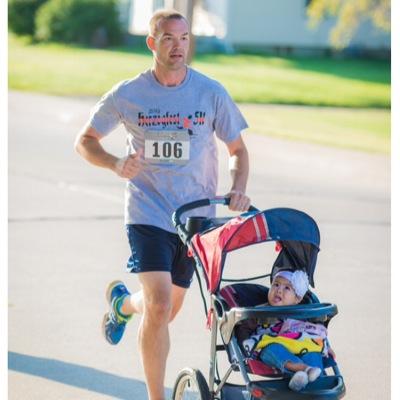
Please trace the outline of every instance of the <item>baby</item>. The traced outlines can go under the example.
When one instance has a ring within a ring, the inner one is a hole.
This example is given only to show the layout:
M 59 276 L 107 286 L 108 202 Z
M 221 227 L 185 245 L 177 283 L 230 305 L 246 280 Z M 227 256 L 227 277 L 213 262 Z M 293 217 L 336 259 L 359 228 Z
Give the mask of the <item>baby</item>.
M 251 336 L 241 341 L 243 347 L 249 355 L 256 355 L 265 363 L 276 368 L 282 372 L 291 375 L 289 386 L 290 390 L 300 391 L 310 382 L 314 381 L 321 375 L 323 368 L 322 357 L 331 354 L 334 358 L 334 353 L 329 347 L 327 340 L 327 330 L 324 325 L 311 323 L 306 321 L 291 319 L 284 319 L 269 325 L 257 325 L 253 320 L 247 328 L 252 330 Z M 271 287 L 268 294 L 268 306 L 284 306 L 295 305 L 301 302 L 308 289 L 309 283 L 306 272 L 298 271 L 280 271 L 274 275 Z

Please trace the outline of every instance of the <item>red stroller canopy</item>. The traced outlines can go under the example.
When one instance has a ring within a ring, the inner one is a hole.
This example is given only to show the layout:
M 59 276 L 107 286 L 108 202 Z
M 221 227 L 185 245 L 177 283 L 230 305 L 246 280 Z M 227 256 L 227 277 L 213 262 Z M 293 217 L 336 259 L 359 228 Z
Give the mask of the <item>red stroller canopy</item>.
M 312 285 L 317 253 L 318 253 L 320 237 L 318 228 L 314 220 L 306 214 L 297 210 L 286 208 L 277 208 L 256 213 L 242 215 L 231 219 L 223 225 L 205 232 L 195 234 L 190 241 L 192 250 L 200 261 L 204 270 L 208 291 L 214 294 L 219 287 L 227 253 L 250 245 L 272 240 L 280 241 L 282 248 L 273 267 L 279 268 L 283 262 L 286 267 L 305 270 L 308 274 Z

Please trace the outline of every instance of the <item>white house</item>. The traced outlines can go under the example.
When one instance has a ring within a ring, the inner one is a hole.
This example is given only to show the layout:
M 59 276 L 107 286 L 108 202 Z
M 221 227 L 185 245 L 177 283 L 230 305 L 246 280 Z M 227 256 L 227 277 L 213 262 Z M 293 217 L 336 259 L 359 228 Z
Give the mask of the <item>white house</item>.
M 198 36 L 212 38 L 226 49 L 251 49 L 284 54 L 315 53 L 327 51 L 332 47 L 329 41 L 329 33 L 335 22 L 335 18 L 331 17 L 326 19 L 315 29 L 310 28 L 306 12 L 308 0 L 191 0 L 195 3 L 193 15 L 193 33 Z M 370 53 L 390 54 L 391 41 L 390 34 L 377 30 L 371 23 L 365 22 L 355 34 L 349 46 L 354 51 L 360 51 Z M 130 3 L 129 32 L 133 34 L 147 34 L 147 25 L 151 15 L 157 8 L 172 8 L 177 0 L 120 0 L 126 3 Z M 186 4 L 189 0 L 178 0 L 181 6 Z

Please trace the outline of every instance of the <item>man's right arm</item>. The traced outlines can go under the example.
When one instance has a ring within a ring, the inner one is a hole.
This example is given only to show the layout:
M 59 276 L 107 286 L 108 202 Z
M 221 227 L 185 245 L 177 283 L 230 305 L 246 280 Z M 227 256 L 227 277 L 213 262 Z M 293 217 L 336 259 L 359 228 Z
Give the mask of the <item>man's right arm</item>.
M 103 137 L 100 133 L 95 130 L 92 126 L 88 125 L 79 133 L 75 141 L 75 150 L 85 159 L 90 163 L 96 166 L 110 169 L 122 178 L 132 179 L 139 174 L 143 166 L 142 155 L 142 151 L 135 153 L 123 158 L 119 158 L 105 151 L 100 142 Z

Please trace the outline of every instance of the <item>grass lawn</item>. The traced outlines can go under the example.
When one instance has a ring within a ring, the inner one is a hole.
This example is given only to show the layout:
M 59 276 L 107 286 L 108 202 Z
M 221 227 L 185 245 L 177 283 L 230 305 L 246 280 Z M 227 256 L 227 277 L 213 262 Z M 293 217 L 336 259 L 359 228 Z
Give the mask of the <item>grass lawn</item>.
M 237 102 L 310 105 L 321 106 L 368 107 L 390 108 L 390 63 L 381 61 L 319 59 L 297 58 L 283 58 L 240 54 L 242 55 L 199 55 L 194 60 L 193 67 L 221 82 Z M 101 95 L 117 82 L 132 77 L 150 67 L 152 63 L 150 52 L 134 52 L 127 48 L 108 50 L 100 50 L 54 44 L 41 44 L 31 45 L 9 34 L 9 88 L 21 90 L 31 90 L 60 95 Z
M 224 55 L 210 56 L 199 56 L 194 63 L 194 67 L 223 83 L 237 102 L 288 104 L 323 106 L 363 107 L 374 107 L 385 108 L 390 107 L 390 64 L 382 61 L 346 60 L 295 58 L 284 58 L 249 55 L 228 56 Z
M 18 90 L 33 91 L 50 94 L 61 95 L 71 95 L 82 96 L 87 95 L 98 96 L 106 92 L 117 82 L 134 76 L 151 65 L 151 56 L 146 54 L 133 54 L 122 51 L 108 51 L 69 46 L 58 44 L 31 45 L 12 35 L 9 35 L 9 88 Z
M 357 150 L 390 154 L 390 111 L 379 109 L 320 108 L 316 107 L 266 106 L 250 104 L 239 104 L 240 108 L 245 116 L 252 132 L 288 139 L 303 140 L 320 144 Z
M 244 103 L 243 108 L 252 130 L 260 133 L 370 151 L 389 152 L 390 142 L 390 63 L 381 61 L 288 58 L 241 54 L 237 55 L 198 55 L 193 62 L 194 68 L 221 82 L 237 102 Z M 92 49 L 58 44 L 33 44 L 9 34 L 8 76 L 10 89 L 32 91 L 57 95 L 89 96 L 99 96 L 111 88 L 115 83 L 134 76 L 151 66 L 152 61 L 150 52 L 135 52 L 126 47 L 107 50 Z M 316 106 L 345 107 L 349 109 L 280 107 L 271 112 L 260 110 L 257 105 L 266 103 Z M 371 108 L 362 110 L 352 110 L 352 108 Z

